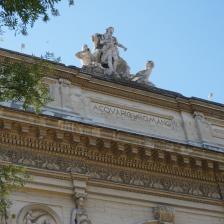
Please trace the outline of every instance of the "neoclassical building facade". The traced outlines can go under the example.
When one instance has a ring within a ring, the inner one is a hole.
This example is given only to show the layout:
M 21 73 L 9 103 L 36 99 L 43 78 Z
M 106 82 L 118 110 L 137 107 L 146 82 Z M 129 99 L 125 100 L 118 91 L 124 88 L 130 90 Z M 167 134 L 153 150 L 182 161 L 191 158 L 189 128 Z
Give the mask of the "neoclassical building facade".
M 76 67 L 53 63 L 53 71 L 46 78 L 46 82 L 49 86 L 50 95 L 54 99 L 38 114 L 22 110 L 19 104 L 13 103 L 2 103 L 0 107 L 0 161 L 2 165 L 11 163 L 26 166 L 32 178 L 23 189 L 19 190 L 11 195 L 12 205 L 10 212 L 14 216 L 9 220 L 10 224 L 163 224 L 224 224 L 224 105 L 196 98 L 187 98 L 181 94 L 142 84 L 130 82 L 120 79 L 111 79 L 92 74 Z M 1 49 L 0 56 L 22 61 L 33 62 L 38 59 L 33 57 Z

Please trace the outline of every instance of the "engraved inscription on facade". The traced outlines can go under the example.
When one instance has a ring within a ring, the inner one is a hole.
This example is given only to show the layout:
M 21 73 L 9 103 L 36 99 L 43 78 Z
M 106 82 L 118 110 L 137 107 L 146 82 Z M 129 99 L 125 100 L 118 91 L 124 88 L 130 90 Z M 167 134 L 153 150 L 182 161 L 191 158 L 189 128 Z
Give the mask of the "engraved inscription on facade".
M 165 118 L 145 113 L 142 113 L 125 109 L 109 105 L 105 105 L 100 103 L 94 103 L 92 108 L 93 108 L 94 113 L 99 114 L 106 116 L 110 116 L 116 118 L 116 119 L 127 120 L 131 122 L 144 122 L 144 124 L 151 126 L 167 128 L 172 129 L 176 129 L 178 125 L 177 123 L 174 119 L 170 118 Z

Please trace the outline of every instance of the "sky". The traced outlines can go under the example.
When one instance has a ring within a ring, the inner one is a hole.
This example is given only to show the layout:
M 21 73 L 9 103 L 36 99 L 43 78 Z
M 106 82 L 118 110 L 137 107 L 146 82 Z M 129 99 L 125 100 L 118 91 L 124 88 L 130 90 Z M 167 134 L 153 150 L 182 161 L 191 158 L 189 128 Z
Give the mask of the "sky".
M 152 73 L 150 79 L 157 87 L 173 91 L 178 92 L 188 97 L 194 96 L 199 98 L 208 99 L 208 94 L 213 93 L 212 101 L 224 103 L 224 0 L 218 0 L 103 0 L 75 0 L 75 5 L 69 8 L 67 0 L 62 0 L 57 6 L 60 12 L 60 16 L 51 18 L 49 22 L 45 23 L 40 20 L 36 22 L 33 28 L 28 30 L 28 36 L 20 35 L 8 30 L 0 37 L 0 47 L 28 54 L 33 54 L 36 56 L 44 55 L 46 51 L 53 52 L 56 57 L 61 57 L 63 64 L 70 65 L 80 66 L 80 61 L 75 58 L 75 53 L 81 50 L 83 44 L 88 44 L 92 50 L 93 46 L 91 39 L 91 35 L 98 33 L 104 33 L 107 27 L 113 26 L 115 30 L 114 35 L 118 41 L 129 49 L 125 52 L 120 48 L 120 54 L 128 63 L 131 68 L 131 73 L 134 74 L 140 70 L 144 69 L 146 60 L 154 60 L 155 66 Z M 20 48 L 23 43 L 25 48 Z

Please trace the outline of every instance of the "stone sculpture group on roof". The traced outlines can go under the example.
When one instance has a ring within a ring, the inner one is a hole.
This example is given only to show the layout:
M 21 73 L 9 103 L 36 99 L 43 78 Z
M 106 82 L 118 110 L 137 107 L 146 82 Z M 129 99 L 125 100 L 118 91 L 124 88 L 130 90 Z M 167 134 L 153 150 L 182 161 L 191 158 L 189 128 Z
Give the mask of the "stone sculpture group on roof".
M 92 53 L 89 48 L 86 44 L 84 45 L 82 51 L 76 53 L 76 57 L 80 59 L 82 63 L 83 69 L 91 73 L 100 74 L 111 77 L 115 78 L 119 78 L 132 81 L 138 83 L 140 83 L 153 86 L 153 84 L 148 80 L 155 64 L 151 61 L 147 61 L 145 70 L 140 71 L 135 75 L 130 74 L 130 68 L 127 63 L 119 54 L 119 48 L 121 48 L 126 52 L 127 48 L 118 42 L 117 38 L 113 36 L 114 31 L 114 27 L 108 27 L 105 33 L 101 34 L 97 33 L 92 36 L 92 40 L 94 45 L 94 50 Z

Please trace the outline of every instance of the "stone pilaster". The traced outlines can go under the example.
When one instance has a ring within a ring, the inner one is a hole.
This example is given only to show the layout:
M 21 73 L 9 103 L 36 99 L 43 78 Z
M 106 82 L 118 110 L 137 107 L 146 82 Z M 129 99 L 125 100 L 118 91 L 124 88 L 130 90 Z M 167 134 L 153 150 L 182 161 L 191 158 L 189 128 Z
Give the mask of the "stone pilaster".
M 202 144 L 206 145 L 210 143 L 208 142 L 211 142 L 212 138 L 211 132 L 210 128 L 211 129 L 209 122 L 206 119 L 203 113 L 198 112 L 194 112 L 194 117 L 196 124 L 197 129 L 198 131 L 198 135 L 200 140 Z

